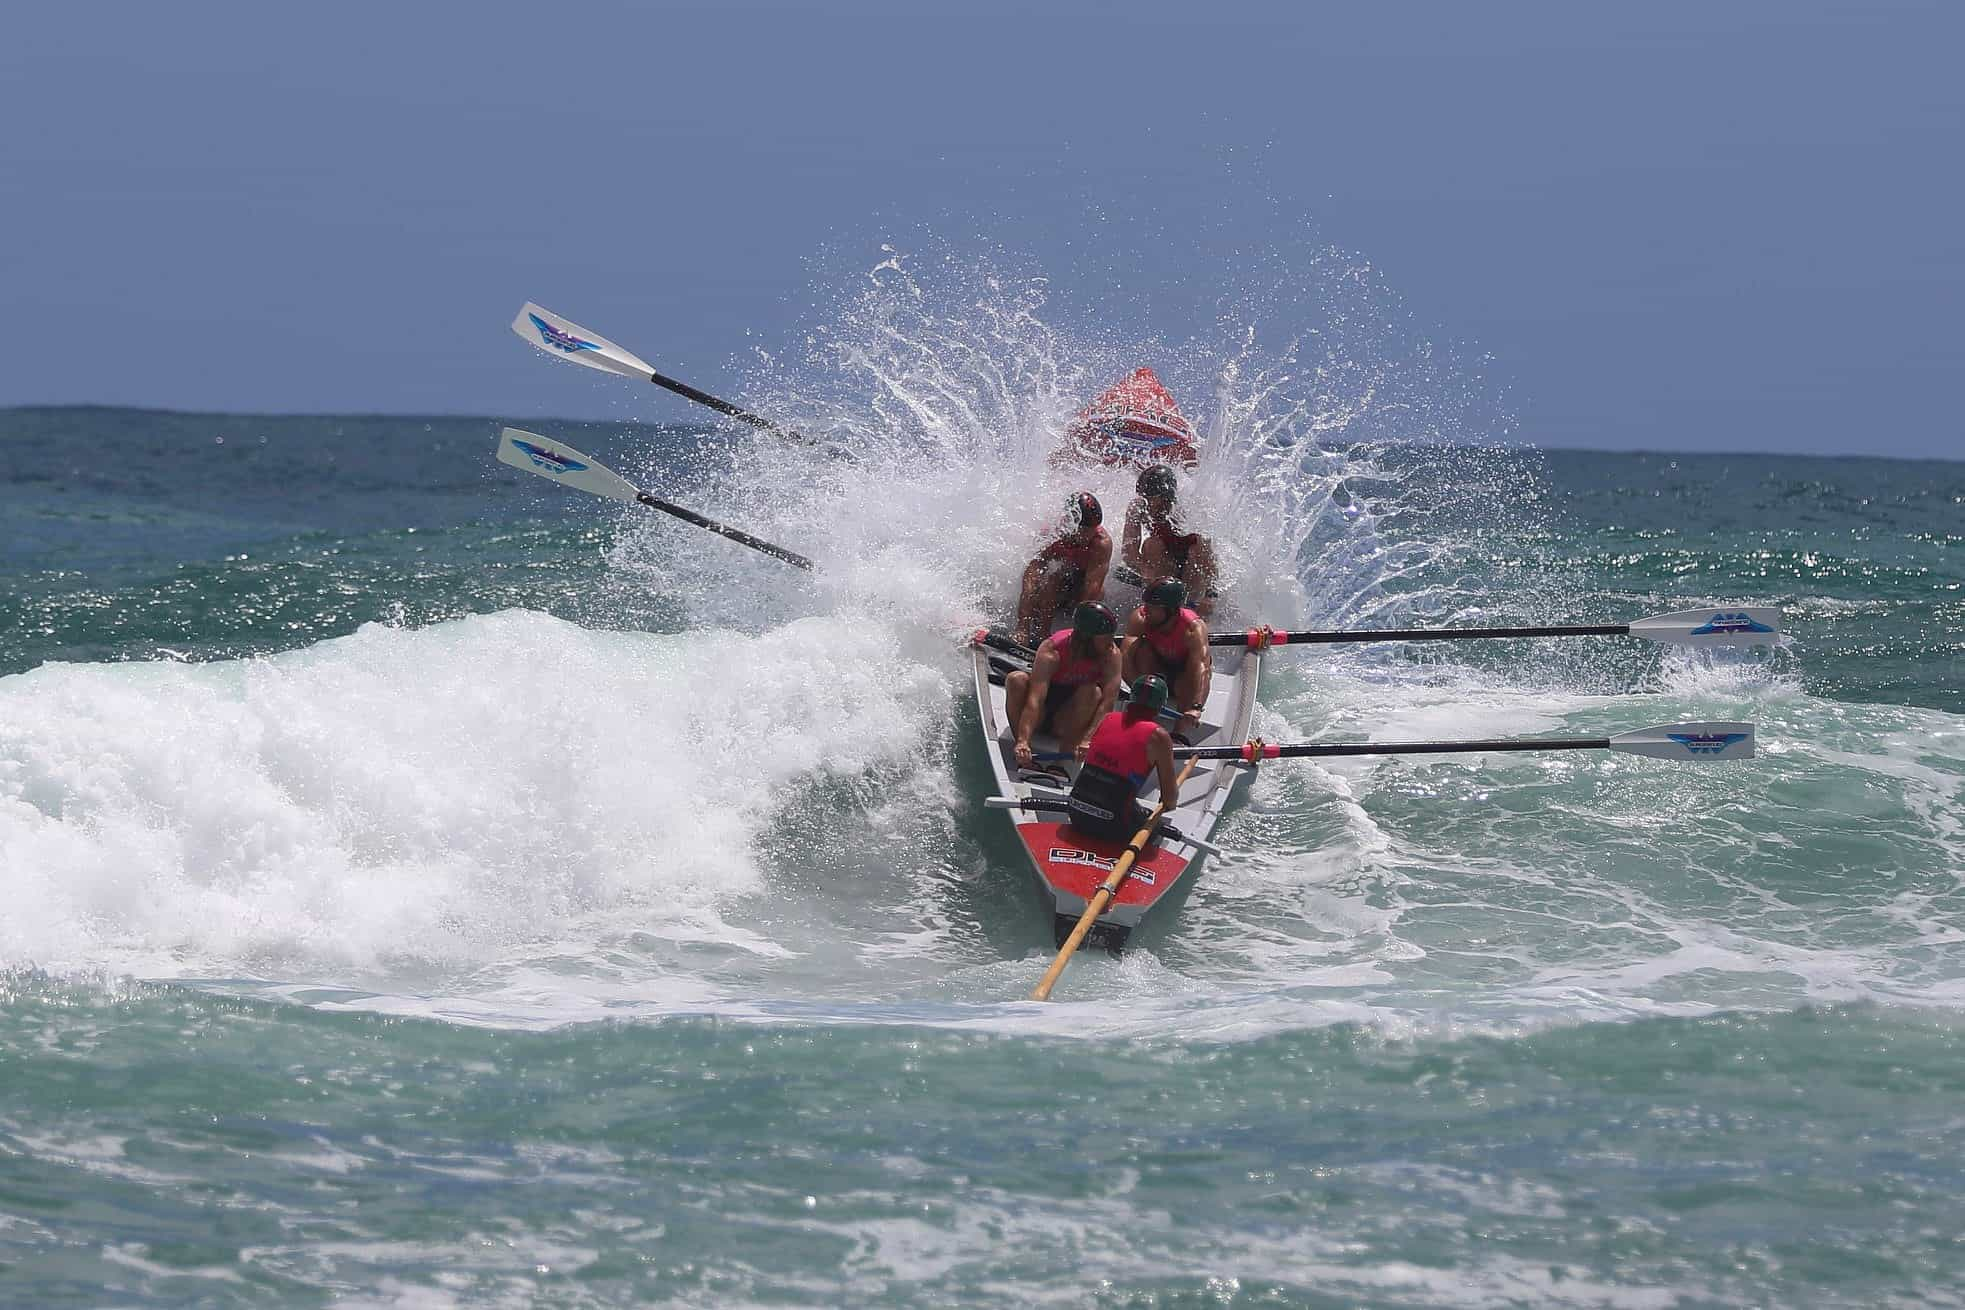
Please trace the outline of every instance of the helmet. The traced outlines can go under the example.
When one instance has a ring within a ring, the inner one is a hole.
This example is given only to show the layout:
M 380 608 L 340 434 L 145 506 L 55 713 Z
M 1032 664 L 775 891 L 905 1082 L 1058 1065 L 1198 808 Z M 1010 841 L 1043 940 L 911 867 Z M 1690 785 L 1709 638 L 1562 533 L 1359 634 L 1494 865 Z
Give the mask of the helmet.
M 1136 491 L 1140 496 L 1174 498 L 1177 490 L 1177 479 L 1172 469 L 1162 463 L 1147 467 L 1140 473 L 1136 485 Z
M 1083 531 L 1096 527 L 1102 523 L 1102 507 L 1094 494 L 1088 491 L 1078 491 L 1068 496 L 1065 505 L 1064 521 L 1069 531 Z
M 1177 611 L 1183 607 L 1187 598 L 1187 591 L 1183 582 L 1177 579 L 1167 578 L 1156 582 L 1144 590 L 1143 604 L 1150 606 L 1160 606 L 1172 611 Z
M 1170 695 L 1168 685 L 1162 677 L 1156 674 L 1139 679 L 1132 684 L 1129 710 L 1144 713 L 1156 714 L 1167 705 Z
M 1075 609 L 1073 621 L 1073 634 L 1082 636 L 1111 635 L 1117 632 L 1119 622 L 1112 610 L 1099 602 L 1083 602 Z

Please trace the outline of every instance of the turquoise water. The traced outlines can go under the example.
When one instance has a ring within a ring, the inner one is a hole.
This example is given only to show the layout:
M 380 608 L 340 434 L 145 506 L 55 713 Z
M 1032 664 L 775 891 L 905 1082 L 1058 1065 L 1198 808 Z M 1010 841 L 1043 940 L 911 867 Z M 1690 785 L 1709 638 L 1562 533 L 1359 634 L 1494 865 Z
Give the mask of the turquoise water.
M 208 416 L 105 410 L 0 411 L 0 889 L 0 1305 L 1936 1305 L 1957 1299 L 1965 988 L 1965 465 L 1753 456 L 1620 455 L 1407 444 L 1275 417 L 1252 377 L 1186 495 L 1232 562 L 1225 603 L 1240 617 L 1334 625 L 1624 619 L 1711 601 L 1780 603 L 1793 631 L 1774 651 L 1690 656 L 1621 640 L 1279 651 L 1264 676 L 1266 735 L 1405 738 L 1615 731 L 1688 717 L 1756 720 L 1760 758 L 1700 768 L 1596 754 L 1421 757 L 1267 766 L 1217 834 L 1229 853 L 1128 955 L 1076 960 L 1049 1007 L 1021 1000 L 1048 959 L 1048 926 L 1003 820 L 975 803 L 987 783 L 959 638 L 988 616 L 1065 480 L 1043 458 L 1081 379 L 1021 372 L 961 389 L 874 362 L 882 393 L 917 401 L 844 463 L 673 427 L 539 423 L 660 491 L 820 560 L 811 578 L 669 521 L 562 491 L 491 462 L 495 420 Z

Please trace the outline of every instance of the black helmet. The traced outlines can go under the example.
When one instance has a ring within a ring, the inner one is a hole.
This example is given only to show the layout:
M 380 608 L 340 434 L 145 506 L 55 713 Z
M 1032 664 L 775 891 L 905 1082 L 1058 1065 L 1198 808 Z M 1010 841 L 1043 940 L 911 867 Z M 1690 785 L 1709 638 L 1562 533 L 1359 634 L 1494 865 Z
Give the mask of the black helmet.
M 1168 685 L 1162 677 L 1156 674 L 1150 675 L 1133 682 L 1129 710 L 1146 714 L 1156 714 L 1167 705 L 1170 695 Z
M 1079 636 L 1111 635 L 1117 633 L 1118 623 L 1115 613 L 1099 602 L 1083 602 L 1074 611 L 1073 634 Z
M 1069 530 L 1081 531 L 1096 527 L 1102 523 L 1102 507 L 1094 494 L 1088 491 L 1078 491 L 1067 497 L 1064 520 Z
M 1177 611 L 1183 607 L 1187 598 L 1186 587 L 1182 581 L 1172 578 L 1166 578 L 1159 581 L 1146 588 L 1143 594 L 1143 604 L 1150 606 L 1161 606 L 1171 611 Z
M 1148 467 L 1141 472 L 1136 483 L 1136 491 L 1140 496 L 1174 498 L 1177 490 L 1177 479 L 1172 469 L 1164 464 L 1157 464 Z

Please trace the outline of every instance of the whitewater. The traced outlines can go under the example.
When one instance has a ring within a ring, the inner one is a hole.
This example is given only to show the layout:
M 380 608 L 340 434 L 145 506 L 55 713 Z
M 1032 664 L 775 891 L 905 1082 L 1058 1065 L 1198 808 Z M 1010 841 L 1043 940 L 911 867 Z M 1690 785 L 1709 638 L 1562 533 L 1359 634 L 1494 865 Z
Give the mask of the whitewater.
M 1289 329 L 1232 317 L 1176 345 L 1073 330 L 1044 279 L 891 255 L 828 306 L 795 350 L 743 365 L 745 403 L 824 441 L 818 450 L 716 429 L 538 422 L 659 493 L 815 558 L 811 576 L 655 516 L 556 490 L 491 463 L 495 421 L 11 411 L 3 438 L 87 449 L 97 477 L 12 472 L 0 510 L 11 551 L 0 615 L 0 1302 L 678 1304 L 1952 1304 L 1965 1260 L 1941 1215 L 1958 1200 L 1965 948 L 1960 465 L 1533 451 L 1508 441 L 1473 367 L 1405 337 L 1359 264 L 1329 251 L 1301 269 L 1323 309 L 1255 302 Z M 1698 769 L 1590 752 L 1267 764 L 1215 834 L 1228 853 L 1122 957 L 1088 952 L 1046 1006 L 1021 1000 L 1049 957 L 1049 921 L 988 789 L 963 640 L 1006 610 L 1011 582 L 1068 492 L 1087 485 L 1118 516 L 1127 478 L 1055 467 L 1055 435 L 1088 394 L 1139 362 L 1154 366 L 1205 428 L 1204 459 L 1181 499 L 1222 551 L 1230 620 L 1335 627 L 1618 621 L 1693 604 L 1780 603 L 1794 634 L 1769 651 L 1680 653 L 1607 640 L 1278 652 L 1265 667 L 1259 728 L 1271 740 L 1603 735 L 1676 719 L 1754 720 L 1760 759 Z

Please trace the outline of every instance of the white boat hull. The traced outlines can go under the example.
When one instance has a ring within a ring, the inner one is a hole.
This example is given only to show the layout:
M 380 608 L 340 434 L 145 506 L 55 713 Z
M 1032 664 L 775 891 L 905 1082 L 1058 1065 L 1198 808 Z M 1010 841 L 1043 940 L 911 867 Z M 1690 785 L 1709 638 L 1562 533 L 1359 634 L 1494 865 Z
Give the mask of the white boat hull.
M 1060 938 L 1079 918 L 1123 851 L 1125 844 L 1081 834 L 1054 811 L 1007 809 L 1045 904 L 1052 910 Z M 1022 665 L 979 644 L 974 651 L 974 678 L 982 731 L 999 796 L 1021 799 L 1062 799 L 1080 767 L 1069 757 L 1041 760 L 1061 753 L 1059 743 L 1045 732 L 1032 738 L 1042 768 L 1058 771 L 1052 777 L 1016 766 L 1002 680 L 1003 669 Z M 1196 878 L 1204 852 L 1186 842 L 1169 838 L 1149 846 L 1094 927 L 1100 939 L 1115 947 L 1155 909 Z M 1261 655 L 1241 647 L 1214 647 L 1214 674 L 1200 732 L 1191 735 L 1194 746 L 1239 745 L 1250 737 Z M 1237 761 L 1201 760 L 1183 784 L 1178 809 L 1168 818 L 1183 835 L 1207 841 L 1248 767 Z M 1158 783 L 1150 779 L 1145 786 L 1148 805 L 1158 800 Z

